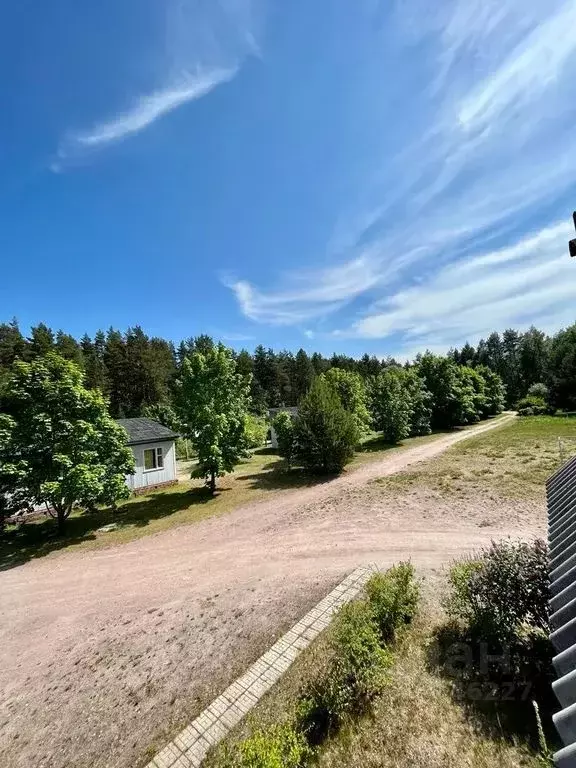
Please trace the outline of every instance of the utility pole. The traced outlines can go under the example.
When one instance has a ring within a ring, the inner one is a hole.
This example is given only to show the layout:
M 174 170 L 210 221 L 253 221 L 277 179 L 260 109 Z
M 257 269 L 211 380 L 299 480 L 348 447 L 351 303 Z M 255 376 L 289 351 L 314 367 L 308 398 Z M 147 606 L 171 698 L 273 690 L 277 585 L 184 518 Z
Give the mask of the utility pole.
M 571 257 L 575 257 L 576 255 L 576 239 L 573 239 L 569 241 L 569 252 Z M 573 219 L 575 228 L 576 230 L 576 211 L 574 212 L 573 213 Z

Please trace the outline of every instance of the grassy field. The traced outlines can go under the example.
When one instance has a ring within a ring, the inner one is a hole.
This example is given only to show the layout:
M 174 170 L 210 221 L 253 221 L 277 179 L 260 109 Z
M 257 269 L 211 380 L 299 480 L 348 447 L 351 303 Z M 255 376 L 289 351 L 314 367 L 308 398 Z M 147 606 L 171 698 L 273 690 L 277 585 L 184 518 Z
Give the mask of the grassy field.
M 543 764 L 523 735 L 502 732 L 493 719 L 461 703 L 452 684 L 434 665 L 432 651 L 436 629 L 443 618 L 434 607 L 426 606 L 398 648 L 386 688 L 373 702 L 372 710 L 363 717 L 355 720 L 327 740 L 315 757 L 314 764 L 323 768 L 491 768 L 542 768 Z M 279 682 L 263 698 L 249 717 L 235 728 L 223 743 L 208 756 L 205 768 L 218 768 L 228 748 L 246 737 L 255 729 L 268 727 L 289 714 L 299 694 L 309 682 L 317 679 L 327 665 L 327 636 L 321 635 L 296 661 Z M 536 739 L 536 720 L 531 730 Z
M 556 470 L 563 460 L 576 453 L 576 417 L 560 417 L 542 416 L 516 419 L 501 428 L 459 443 L 431 461 L 423 464 L 414 469 L 375 481 L 383 490 L 394 492 L 424 487 L 447 498 L 474 498 L 481 493 L 490 498 L 544 500 L 546 478 Z
M 315 478 L 296 468 L 288 472 L 284 462 L 272 449 L 259 449 L 248 459 L 239 464 L 235 472 L 218 480 L 218 492 L 213 498 L 200 480 L 181 480 L 177 486 L 134 497 L 119 506 L 119 513 L 101 509 L 94 513 L 78 511 L 73 513 L 66 523 L 66 535 L 57 537 L 55 522 L 50 518 L 30 522 L 19 528 L 8 527 L 4 540 L 0 541 L 0 571 L 33 558 L 42 557 L 61 549 L 87 550 L 123 543 L 177 526 L 191 524 L 210 516 L 224 514 L 238 507 L 264 498 L 270 494 L 293 488 L 301 488 L 324 482 L 326 478 Z M 380 436 L 374 433 L 367 437 L 346 471 L 352 471 L 366 462 L 381 459 L 384 455 L 435 439 L 437 435 L 408 439 L 395 446 L 383 443 Z M 113 525 L 111 530 L 100 530 Z

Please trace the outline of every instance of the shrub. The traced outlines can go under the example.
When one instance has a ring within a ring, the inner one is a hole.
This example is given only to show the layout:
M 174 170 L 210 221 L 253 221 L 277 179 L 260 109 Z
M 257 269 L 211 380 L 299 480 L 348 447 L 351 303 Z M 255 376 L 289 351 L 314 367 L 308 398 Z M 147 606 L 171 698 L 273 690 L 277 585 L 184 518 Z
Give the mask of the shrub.
M 281 457 L 285 458 L 290 468 L 293 458 L 295 445 L 294 436 L 294 421 L 293 416 L 288 412 L 282 411 L 277 413 L 272 422 L 277 438 L 278 446 L 278 451 Z
M 337 393 L 323 377 L 318 377 L 313 383 L 310 390 L 300 403 L 299 412 L 294 421 L 295 455 L 307 469 L 316 474 L 327 474 L 340 472 L 353 456 L 355 448 L 359 441 L 359 431 L 353 415 L 344 408 Z
M 535 397 L 548 402 L 549 394 L 549 390 L 547 386 L 543 383 L 539 382 L 534 384 L 530 386 L 527 393 L 528 397 Z
M 530 395 L 521 399 L 517 404 L 516 408 L 520 416 L 542 415 L 548 412 L 548 406 L 545 400 L 538 396 Z
M 507 642 L 538 630 L 545 633 L 549 632 L 548 615 L 549 588 L 548 583 L 548 554 L 546 544 L 538 539 L 531 544 L 506 542 L 494 543 L 477 558 L 456 563 L 450 571 L 451 594 L 445 604 L 451 618 L 464 621 L 474 635 L 485 641 Z
M 247 738 L 239 744 L 237 752 L 232 757 L 229 764 L 235 768 L 298 768 L 303 765 L 310 752 L 305 736 L 288 723 L 284 723 L 265 730 L 257 730 Z
M 340 609 L 333 622 L 330 639 L 332 658 L 325 678 L 311 687 L 300 703 L 299 712 L 300 725 L 311 743 L 319 743 L 329 730 L 339 726 L 350 714 L 362 712 L 373 698 L 383 687 L 387 678 L 386 674 L 392 660 L 390 652 L 381 646 L 380 637 L 371 606 L 367 601 L 363 600 L 346 604 Z
M 366 588 L 367 597 L 370 605 L 383 642 L 389 643 L 395 640 L 398 629 L 412 620 L 416 612 L 419 599 L 419 586 L 415 579 L 414 568 L 410 563 L 401 563 L 384 573 L 377 573 L 372 576 L 367 583 Z
M 245 419 L 245 430 L 247 445 L 248 448 L 252 449 L 260 447 L 265 444 L 268 431 L 268 427 L 265 419 L 261 417 L 252 414 L 248 414 Z

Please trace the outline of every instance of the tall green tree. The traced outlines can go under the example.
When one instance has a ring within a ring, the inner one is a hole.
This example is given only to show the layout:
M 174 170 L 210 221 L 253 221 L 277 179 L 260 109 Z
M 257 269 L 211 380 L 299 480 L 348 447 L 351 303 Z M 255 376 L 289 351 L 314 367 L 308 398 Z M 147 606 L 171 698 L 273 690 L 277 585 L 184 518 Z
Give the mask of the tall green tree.
M 9 369 L 15 360 L 24 358 L 26 350 L 26 341 L 19 328 L 16 318 L 14 318 L 8 323 L 0 323 L 0 369 Z
M 124 475 L 134 472 L 133 453 L 127 445 L 127 433 L 109 416 L 104 398 L 99 391 L 85 389 L 82 374 L 78 366 L 53 353 L 29 362 L 15 362 L 8 387 L 2 402 L 3 422 L 0 432 L 0 485 L 5 492 L 17 494 L 31 504 L 44 504 L 55 511 L 59 532 L 63 531 L 65 521 L 75 505 L 111 504 L 129 495 Z
M 548 374 L 550 341 L 544 332 L 532 327 L 522 335 L 520 340 L 518 356 L 522 386 L 521 394 L 525 395 L 530 387 L 534 384 L 545 381 Z
M 417 436 L 428 435 L 431 431 L 432 404 L 432 396 L 426 387 L 424 381 L 418 374 L 417 369 L 413 367 L 400 369 L 402 372 L 403 385 L 407 391 L 410 405 L 410 436 Z
M 105 334 L 101 331 L 97 331 L 93 342 L 89 335 L 85 334 L 82 338 L 80 343 L 84 360 L 85 384 L 89 389 L 97 389 L 106 394 L 108 391 L 108 383 L 106 367 L 104 359 L 106 344 L 106 339 Z
M 553 407 L 559 409 L 576 410 L 576 323 L 556 334 L 551 343 L 550 350 L 548 380 L 550 391 L 550 402 Z
M 107 374 L 110 409 L 111 414 L 116 418 L 125 418 L 131 416 L 131 379 L 133 372 L 129 369 L 127 350 L 124 338 L 120 331 L 111 328 L 107 331 L 103 359 Z
M 296 403 L 306 394 L 310 387 L 314 378 L 315 374 L 314 368 L 311 360 L 305 350 L 300 348 L 295 356 L 293 374 L 293 390 Z
M 281 401 L 279 377 L 279 373 L 276 356 L 272 349 L 266 350 L 262 345 L 258 345 L 255 350 L 253 360 L 253 374 L 258 386 L 263 394 L 266 408 L 281 406 Z
M 365 383 L 361 376 L 357 373 L 338 368 L 332 368 L 322 375 L 336 391 L 344 408 L 352 414 L 360 435 L 364 435 L 369 432 L 372 421 L 372 417 L 368 407 L 368 396 Z
M 43 356 L 54 349 L 54 336 L 53 332 L 48 326 L 43 323 L 39 323 L 38 325 L 31 328 L 31 334 L 28 340 L 27 352 L 30 359 Z
M 236 362 L 230 350 L 220 344 L 203 354 L 197 350 L 184 359 L 176 386 L 176 401 L 180 420 L 185 430 L 185 436 L 191 440 L 198 455 L 197 476 L 203 477 L 212 494 L 216 489 L 216 478 L 233 470 L 236 463 L 247 454 L 246 421 L 249 409 L 250 378 L 238 373 Z
M 370 381 L 370 397 L 374 428 L 382 433 L 385 441 L 394 444 L 409 436 L 411 428 L 411 400 L 410 393 L 405 384 L 405 373 L 401 368 L 391 367 L 382 371 Z
M 504 408 L 506 399 L 505 394 L 505 387 L 499 375 L 486 366 L 478 365 L 475 370 L 482 376 L 484 383 L 484 388 L 485 402 L 484 409 L 482 413 L 483 418 L 501 413 Z
M 294 438 L 296 458 L 310 471 L 317 474 L 328 474 L 340 472 L 353 456 L 355 448 L 359 441 L 360 435 L 353 416 L 343 406 L 337 393 L 324 377 L 318 377 L 313 382 L 309 391 L 300 402 L 299 411 L 294 421 Z
M 83 368 L 84 364 L 83 356 L 81 347 L 74 337 L 59 330 L 56 335 L 54 351 L 62 357 L 75 363 L 78 367 Z
M 451 359 L 434 355 L 427 351 L 425 354 L 417 357 L 417 372 L 432 396 L 432 408 L 431 425 L 433 429 L 450 428 L 462 423 L 462 413 L 464 409 L 462 401 L 461 382 L 458 373 L 458 365 Z

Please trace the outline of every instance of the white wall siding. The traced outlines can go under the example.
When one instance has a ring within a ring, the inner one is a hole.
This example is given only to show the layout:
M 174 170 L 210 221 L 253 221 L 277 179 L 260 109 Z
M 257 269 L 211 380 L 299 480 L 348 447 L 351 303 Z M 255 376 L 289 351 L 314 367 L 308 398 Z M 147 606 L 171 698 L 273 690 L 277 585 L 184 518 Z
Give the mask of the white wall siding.
M 162 442 L 153 442 L 130 446 L 135 456 L 136 469 L 134 475 L 126 475 L 126 482 L 131 490 L 136 490 L 175 480 L 177 478 L 176 471 L 176 458 L 175 445 L 174 441 L 166 441 Z M 147 470 L 144 469 L 144 450 L 153 449 L 161 447 L 163 451 L 164 465 L 163 469 Z

